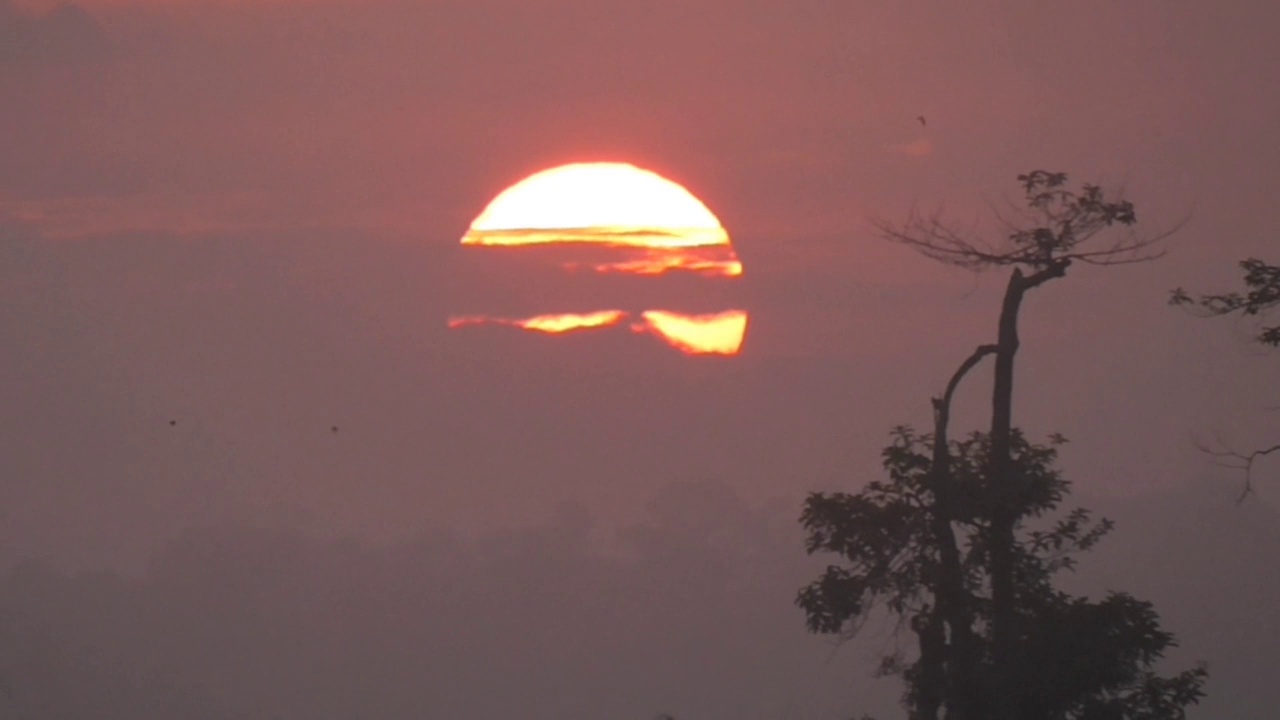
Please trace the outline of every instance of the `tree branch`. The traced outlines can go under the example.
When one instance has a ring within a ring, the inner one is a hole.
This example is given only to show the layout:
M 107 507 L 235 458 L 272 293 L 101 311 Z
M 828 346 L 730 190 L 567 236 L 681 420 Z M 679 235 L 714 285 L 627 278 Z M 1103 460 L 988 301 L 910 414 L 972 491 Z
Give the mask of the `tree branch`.
M 1218 442 L 1220 449 L 1214 449 L 1206 446 L 1196 440 L 1196 448 L 1216 459 L 1214 464 L 1224 468 L 1244 471 L 1244 487 L 1236 502 L 1241 503 L 1254 494 L 1252 474 L 1256 461 L 1271 454 L 1280 452 L 1280 444 L 1246 453 L 1239 452 L 1229 448 L 1219 437 Z
M 992 344 L 980 346 L 963 362 L 955 372 L 948 383 L 942 397 L 933 399 L 935 414 L 935 423 L 938 422 L 939 413 L 948 418 L 952 397 L 963 377 L 986 356 L 997 352 L 999 346 Z M 941 427 L 945 433 L 945 424 Z
M 1098 186 L 1086 184 L 1076 191 L 1066 189 L 1066 174 L 1037 171 L 1018 177 L 1024 188 L 1027 208 L 1015 222 L 993 207 L 993 215 L 1007 233 L 1001 249 L 976 237 L 977 233 L 962 233 L 943 220 L 941 209 L 926 215 L 913 208 L 903 224 L 897 225 L 882 221 L 871 222 L 881 238 L 910 248 L 940 262 L 975 271 L 1013 265 L 1027 266 L 1037 271 L 1075 260 L 1094 265 L 1126 264 L 1150 261 L 1162 256 L 1164 252 L 1151 249 L 1185 225 L 1186 218 L 1169 230 L 1151 237 L 1140 237 L 1130 231 L 1101 246 L 1091 243 L 1094 237 L 1117 225 L 1131 228 L 1136 222 L 1133 204 L 1123 199 L 1108 198 Z

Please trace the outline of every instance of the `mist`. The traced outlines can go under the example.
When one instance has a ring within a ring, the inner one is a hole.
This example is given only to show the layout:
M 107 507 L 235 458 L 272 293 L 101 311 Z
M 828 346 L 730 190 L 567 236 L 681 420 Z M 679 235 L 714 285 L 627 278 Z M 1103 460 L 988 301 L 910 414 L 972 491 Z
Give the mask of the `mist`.
M 883 616 L 842 644 L 806 632 L 795 595 L 827 562 L 805 554 L 798 515 L 808 492 L 858 489 L 883 476 L 880 453 L 895 425 L 929 426 L 931 402 L 957 363 L 992 335 L 1005 276 L 950 269 L 879 239 L 873 223 L 935 208 L 979 235 L 1004 232 L 990 214 L 1016 197 L 1019 172 L 1060 169 L 1134 201 L 1145 233 L 1173 232 L 1159 260 L 1118 268 L 1081 268 L 1026 303 L 1015 422 L 1034 437 L 1063 433 L 1062 467 L 1085 504 L 1119 525 L 1069 582 L 1082 594 L 1124 589 L 1151 600 L 1182 644 L 1170 663 L 1209 662 L 1208 695 L 1192 717 L 1271 718 L 1280 699 L 1271 671 L 1280 652 L 1276 463 L 1257 464 L 1254 496 L 1239 504 L 1242 477 L 1196 448 L 1216 439 L 1241 449 L 1275 441 L 1275 357 L 1250 342 L 1249 322 L 1203 321 L 1166 305 L 1171 288 L 1231 289 L 1243 257 L 1275 258 L 1279 52 L 1270 3 L 1086 2 L 1057 8 L 994 0 L 965 5 L 794 2 L 436 2 L 83 0 L 70 4 L 0 0 L 0 704 L 6 718 L 525 718 L 832 719 L 900 716 L 900 685 L 873 676 L 878 656 L 906 641 Z M 684 185 L 720 217 L 745 271 L 728 290 L 687 279 L 555 274 L 515 256 L 489 261 L 459 247 L 472 219 L 504 188 L 540 169 L 589 159 L 635 162 Z M 740 355 L 690 358 L 650 335 L 626 331 L 540 336 L 509 327 L 448 328 L 452 315 L 593 311 L 625 304 L 628 310 L 741 308 L 751 316 Z M 991 385 L 977 375 L 957 396 L 956 432 L 982 427 Z

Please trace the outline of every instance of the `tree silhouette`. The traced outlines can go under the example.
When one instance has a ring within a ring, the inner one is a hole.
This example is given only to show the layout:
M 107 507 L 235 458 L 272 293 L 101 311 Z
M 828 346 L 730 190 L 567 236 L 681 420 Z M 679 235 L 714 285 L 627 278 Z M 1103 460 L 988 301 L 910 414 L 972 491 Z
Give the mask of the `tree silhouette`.
M 993 445 L 988 434 L 975 433 L 947 445 L 950 473 L 945 487 L 938 485 L 934 459 L 940 446 L 935 436 L 898 426 L 882 458 L 889 480 L 872 482 L 859 493 L 811 494 L 800 519 L 807 532 L 806 550 L 838 554 L 843 560 L 799 592 L 797 600 L 813 633 L 845 633 L 856 628 L 872 609 L 882 605 L 911 628 L 919 644 L 915 661 L 907 663 L 894 654 L 882 659 L 881 672 L 902 675 L 906 685 L 904 701 L 914 719 L 946 717 L 989 718 L 998 710 L 998 678 L 994 664 L 990 565 L 993 500 L 998 493 L 987 472 Z M 1080 719 L 1174 720 L 1201 697 L 1206 670 L 1202 666 L 1168 678 L 1157 675 L 1152 668 L 1175 642 L 1149 603 L 1115 592 L 1099 601 L 1073 597 L 1052 587 L 1055 574 L 1074 567 L 1077 554 L 1094 546 L 1113 527 L 1108 520 L 1094 520 L 1089 511 L 1078 508 L 1052 518 L 1071 488 L 1054 466 L 1061 439 L 1034 445 L 1016 430 L 1011 435 L 1012 469 L 1020 481 L 1017 502 L 1013 692 L 1009 704 L 1019 720 Z M 959 595 L 968 626 L 949 626 L 952 618 L 942 611 L 945 593 L 956 593 L 942 579 L 946 548 L 935 540 L 939 522 L 951 526 L 957 537 L 961 584 Z
M 882 236 L 945 263 L 973 270 L 1014 266 L 1001 305 L 995 344 L 981 346 L 955 373 L 943 397 L 934 400 L 935 433 L 923 439 L 907 432 L 886 453 L 904 455 L 914 465 L 900 466 L 886 455 L 892 483 L 869 487 L 870 495 L 836 496 L 832 507 L 822 495 L 811 496 L 803 520 L 810 533 L 809 551 L 863 552 L 862 546 L 829 544 L 823 533 L 836 527 L 835 518 L 862 515 L 874 536 L 855 540 L 880 549 L 841 572 L 832 571 L 798 598 L 816 632 L 836 632 L 861 615 L 864 602 L 884 599 L 890 611 L 909 619 L 920 640 L 920 660 L 905 670 L 913 716 L 931 719 L 945 706 L 948 718 L 1025 719 L 1028 663 L 1026 627 L 1028 613 L 1080 617 L 1094 611 L 1048 591 L 1049 565 L 1028 576 L 1036 556 L 1016 534 L 1024 519 L 1057 506 L 1034 502 L 1032 470 L 1046 471 L 1044 451 L 1026 444 L 1015 431 L 1012 419 L 1014 361 L 1019 345 L 1017 319 L 1026 292 L 1064 275 L 1074 263 L 1107 265 L 1146 261 L 1161 255 L 1155 246 L 1165 235 L 1144 238 L 1131 232 L 1137 216 L 1131 202 L 1110 198 L 1097 184 L 1069 190 L 1066 174 L 1039 170 L 1018 176 L 1027 205 L 1012 218 L 996 213 L 1007 232 L 999 246 L 957 232 L 938 215 L 911 214 L 903 225 L 877 224 Z M 963 376 L 988 354 L 996 356 L 990 432 L 972 437 L 953 459 L 946 433 L 952 394 Z M 970 586 L 977 575 L 990 591 L 981 602 Z M 894 477 L 912 469 L 924 474 L 914 485 Z M 927 612 L 910 604 L 926 592 L 931 600 Z M 1070 543 L 1073 535 L 1050 535 L 1048 542 Z M 1039 604 L 1027 606 L 1027 592 L 1043 596 Z M 965 471 L 982 482 L 959 483 Z M 955 528 L 971 530 L 962 545 Z M 1104 231 L 1129 228 L 1105 241 Z M 1087 534 L 1074 539 L 1090 544 L 1097 539 Z M 1018 462 L 1028 452 L 1040 462 Z M 821 597 L 837 611 L 822 611 Z M 928 456 L 917 452 L 922 445 L 930 447 Z M 979 458 L 983 466 L 965 469 Z
M 1280 265 L 1271 264 L 1255 258 L 1249 258 L 1239 263 L 1244 275 L 1245 292 L 1193 295 L 1181 288 L 1172 290 L 1169 304 L 1186 308 L 1208 317 L 1235 315 L 1260 319 L 1280 307 Z M 1240 499 L 1246 499 L 1253 491 L 1253 468 L 1258 459 L 1274 453 L 1280 453 L 1280 443 L 1250 451 L 1237 451 L 1219 443 L 1219 447 L 1201 447 L 1204 451 L 1216 458 L 1220 465 L 1241 470 L 1244 476 L 1244 484 Z M 1259 325 L 1255 339 L 1259 344 L 1280 348 L 1280 324 L 1271 325 L 1264 322 Z

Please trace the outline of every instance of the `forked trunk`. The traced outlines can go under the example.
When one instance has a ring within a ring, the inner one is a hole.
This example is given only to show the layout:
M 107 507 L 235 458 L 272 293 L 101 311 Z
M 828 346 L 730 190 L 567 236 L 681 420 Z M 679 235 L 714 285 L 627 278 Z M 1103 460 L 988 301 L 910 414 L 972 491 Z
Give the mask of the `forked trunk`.
M 978 348 L 953 374 L 942 397 L 934 400 L 934 437 L 930 483 L 935 499 L 935 510 L 932 531 L 939 553 L 935 616 L 950 628 L 950 642 L 945 654 L 937 659 L 927 658 L 923 652 L 925 639 L 922 634 L 922 661 L 938 662 L 941 668 L 923 668 L 928 673 L 942 678 L 942 692 L 930 695 L 927 706 L 919 708 L 922 718 L 936 719 L 940 703 L 945 704 L 947 720 L 973 720 L 975 701 L 980 691 L 978 680 L 982 656 L 973 629 L 973 613 L 968 592 L 965 587 L 961 556 L 952 523 L 957 519 L 954 489 L 951 480 L 948 430 L 952 398 L 961 380 L 986 355 L 996 352 L 997 346 L 987 345 Z

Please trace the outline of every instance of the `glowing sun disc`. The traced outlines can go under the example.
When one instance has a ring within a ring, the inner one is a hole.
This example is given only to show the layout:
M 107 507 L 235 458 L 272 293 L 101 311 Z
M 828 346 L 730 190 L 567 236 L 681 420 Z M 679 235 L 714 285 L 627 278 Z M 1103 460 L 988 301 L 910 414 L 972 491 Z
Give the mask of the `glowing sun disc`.
M 737 355 L 743 344 L 748 322 L 748 314 L 742 310 L 729 310 L 715 314 L 691 315 L 661 310 L 644 311 L 630 326 L 632 333 L 648 333 L 656 336 L 672 347 L 688 355 Z M 574 332 L 606 329 L 620 325 L 628 316 L 627 312 L 619 310 L 604 310 L 586 313 L 547 314 L 526 318 L 504 318 L 479 315 L 451 317 L 447 323 L 450 329 L 488 325 L 508 326 L 542 334 L 565 334 Z
M 513 185 L 494 198 L 473 223 L 461 243 L 469 245 L 523 245 L 556 242 L 588 242 L 655 248 L 697 247 L 729 244 L 729 239 L 718 218 L 698 198 L 682 186 L 658 174 L 626 163 L 601 162 L 570 164 L 539 172 Z
M 733 310 L 707 315 L 688 315 L 666 311 L 652 310 L 642 313 L 643 322 L 633 325 L 633 331 L 647 331 L 657 335 L 669 344 L 687 354 L 698 355 L 733 355 L 739 352 L 743 343 L 748 323 L 748 314 L 741 310 Z

